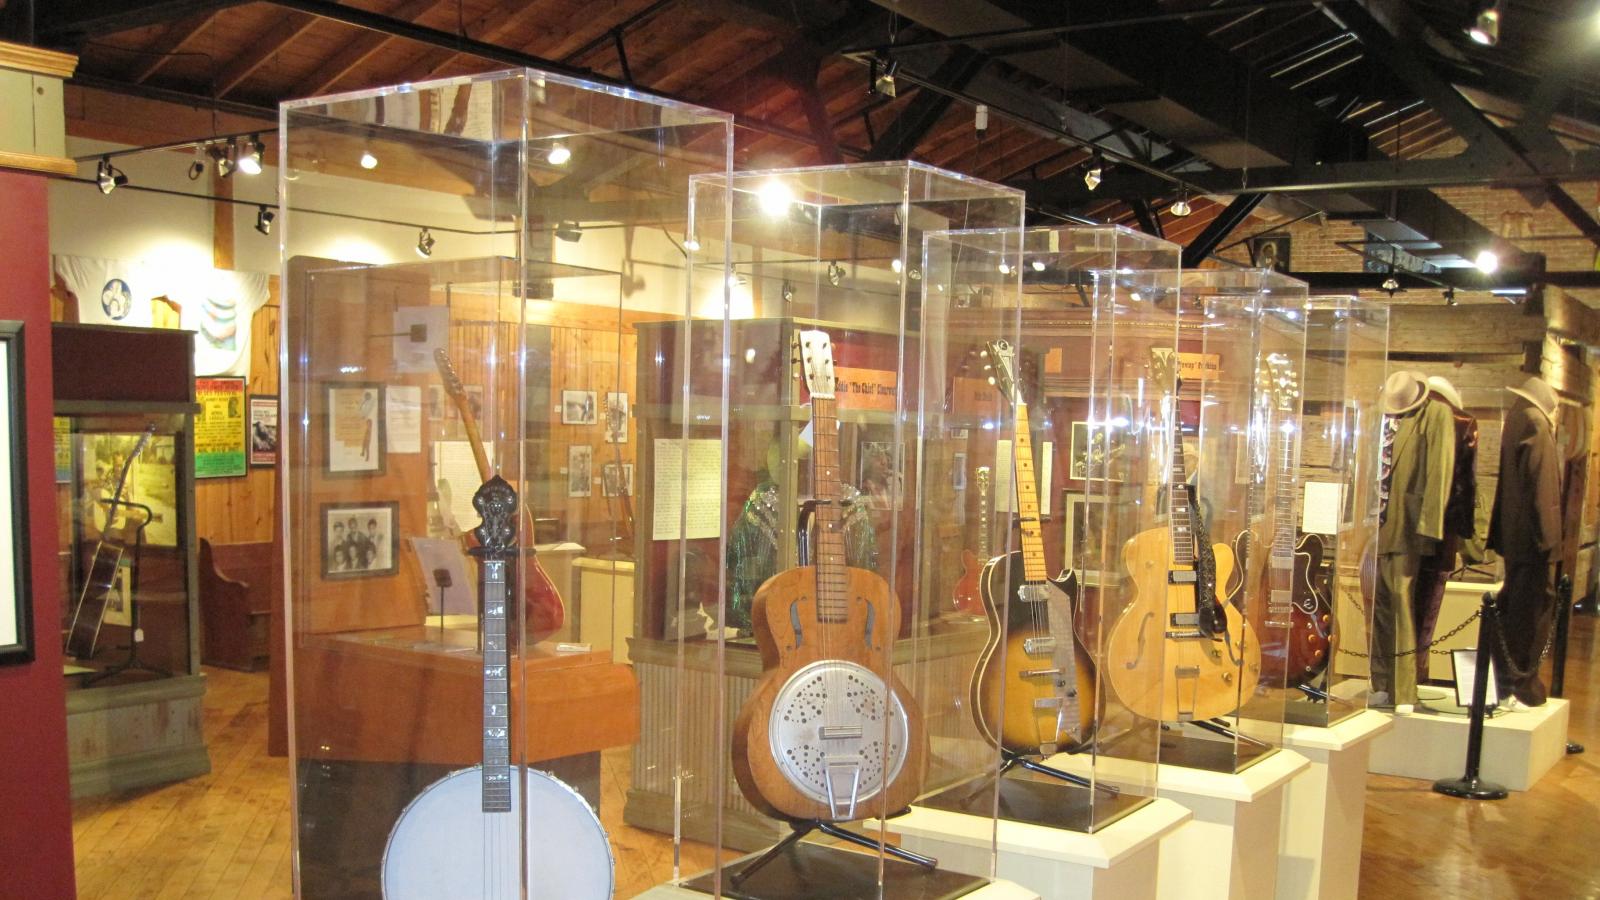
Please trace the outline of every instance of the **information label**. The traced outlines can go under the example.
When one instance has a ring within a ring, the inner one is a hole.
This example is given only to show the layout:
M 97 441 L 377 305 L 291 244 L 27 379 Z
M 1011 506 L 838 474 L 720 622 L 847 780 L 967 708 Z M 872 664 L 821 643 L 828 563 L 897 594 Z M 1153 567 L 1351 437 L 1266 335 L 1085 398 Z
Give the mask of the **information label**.
M 652 540 L 715 538 L 721 534 L 722 514 L 722 449 L 720 439 L 655 439 L 653 477 L 654 483 Z M 685 443 L 687 443 L 687 479 L 685 479 Z

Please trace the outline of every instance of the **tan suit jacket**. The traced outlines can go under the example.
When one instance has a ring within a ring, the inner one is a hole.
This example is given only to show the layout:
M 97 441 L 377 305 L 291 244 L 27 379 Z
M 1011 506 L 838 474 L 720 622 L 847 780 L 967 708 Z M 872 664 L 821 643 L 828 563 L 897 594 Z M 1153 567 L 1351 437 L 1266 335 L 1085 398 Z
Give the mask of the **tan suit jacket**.
M 1377 552 L 1381 554 L 1405 553 L 1423 555 L 1432 552 L 1435 543 L 1444 536 L 1445 518 L 1455 462 L 1456 436 L 1454 418 L 1448 403 L 1430 398 L 1419 409 L 1400 419 L 1391 454 L 1393 468 L 1385 517 L 1379 531 Z
M 1510 560 L 1535 561 L 1545 559 L 1558 548 L 1562 537 L 1560 471 L 1561 463 L 1548 419 L 1527 400 L 1519 398 L 1506 415 L 1500 450 L 1500 471 L 1489 530 L 1489 547 Z

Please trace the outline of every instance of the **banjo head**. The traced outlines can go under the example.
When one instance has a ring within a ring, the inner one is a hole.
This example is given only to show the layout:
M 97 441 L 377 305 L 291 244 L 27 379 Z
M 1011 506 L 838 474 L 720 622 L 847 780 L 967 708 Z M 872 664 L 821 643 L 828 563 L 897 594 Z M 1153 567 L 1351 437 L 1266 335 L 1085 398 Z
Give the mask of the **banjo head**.
M 908 716 L 899 698 L 891 695 L 883 678 L 869 669 L 852 661 L 819 660 L 797 670 L 779 689 L 767 727 L 772 756 L 786 780 L 809 799 L 833 808 L 836 819 L 856 819 L 856 807 L 872 798 L 895 780 L 908 757 Z
M 608 839 L 594 811 L 572 788 L 546 773 L 527 768 L 513 769 L 513 779 L 526 785 L 526 792 L 513 790 L 510 813 L 482 813 L 482 769 L 476 767 L 455 771 L 426 789 L 404 810 L 391 832 L 383 859 L 382 883 L 385 900 L 434 900 L 445 897 L 467 897 L 491 900 L 522 900 L 522 862 L 526 858 L 528 897 L 568 900 L 610 900 L 614 892 L 614 866 Z M 517 824 L 525 816 L 526 838 Z

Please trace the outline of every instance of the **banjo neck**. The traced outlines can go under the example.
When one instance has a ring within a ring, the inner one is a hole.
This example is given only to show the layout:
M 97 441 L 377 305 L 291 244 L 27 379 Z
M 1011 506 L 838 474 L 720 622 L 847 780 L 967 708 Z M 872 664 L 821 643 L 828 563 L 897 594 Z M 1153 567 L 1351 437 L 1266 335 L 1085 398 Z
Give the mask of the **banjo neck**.
M 480 593 L 483 599 L 482 812 L 487 813 L 504 813 L 512 811 L 512 787 L 510 743 L 507 612 L 508 585 L 511 578 L 511 562 L 516 556 L 517 497 L 511 486 L 497 475 L 486 482 L 473 497 L 473 504 L 483 520 L 475 532 L 479 545 L 470 551 L 479 561 Z

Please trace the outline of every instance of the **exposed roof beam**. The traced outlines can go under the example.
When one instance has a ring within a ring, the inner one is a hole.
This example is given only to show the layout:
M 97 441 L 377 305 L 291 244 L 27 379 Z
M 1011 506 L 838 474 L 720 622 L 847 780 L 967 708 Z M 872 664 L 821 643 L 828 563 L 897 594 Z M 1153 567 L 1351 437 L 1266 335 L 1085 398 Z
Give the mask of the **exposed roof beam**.
M 76 45 L 94 38 L 207 13 L 214 13 L 228 7 L 238 5 L 248 0 L 73 0 L 69 2 L 38 3 L 34 30 L 41 42 L 56 45 Z
M 1266 195 L 1258 193 L 1239 194 L 1183 249 L 1181 267 L 1188 269 L 1197 267 L 1215 251 L 1225 239 L 1247 220 Z
M 1165 238 L 1164 228 L 1158 214 L 1153 211 L 1149 202 L 1144 199 L 1136 199 L 1128 202 L 1133 214 L 1142 231 L 1158 238 Z
M 248 51 L 236 57 L 213 78 L 212 95 L 219 97 L 225 96 L 237 87 L 286 46 L 313 26 L 318 19 L 313 15 L 300 12 L 292 12 L 283 16 L 266 32 L 253 41 Z
M 883 128 L 867 155 L 868 160 L 892 160 L 908 158 L 950 107 L 954 98 L 948 94 L 924 89 L 910 100 L 897 118 Z M 932 79 L 957 91 L 966 89 L 988 62 L 983 55 L 966 48 L 957 48 L 932 75 Z
M 309 97 L 323 94 L 372 56 L 380 52 L 394 40 L 394 36 L 374 31 L 363 30 L 347 42 L 312 73 L 287 92 L 290 97 Z M 395 18 L 414 21 L 427 15 L 435 9 L 443 6 L 446 0 L 406 0 L 386 13 Z
M 143 83 L 155 74 L 177 55 L 183 53 L 199 34 L 215 20 L 221 11 L 216 9 L 197 13 L 169 24 L 159 37 L 147 48 L 142 51 L 138 67 L 129 76 L 134 83 Z

